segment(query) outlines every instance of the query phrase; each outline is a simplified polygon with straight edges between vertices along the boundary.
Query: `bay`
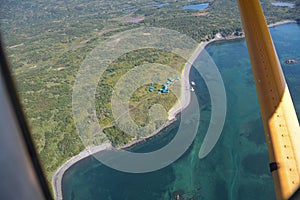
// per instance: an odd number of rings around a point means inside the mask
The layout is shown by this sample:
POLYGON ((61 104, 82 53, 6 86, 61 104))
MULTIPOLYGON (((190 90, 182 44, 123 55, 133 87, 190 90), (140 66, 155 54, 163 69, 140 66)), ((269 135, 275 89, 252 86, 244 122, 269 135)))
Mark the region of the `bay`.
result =
MULTIPOLYGON (((198 159, 198 153, 209 124, 211 109, 209 94, 204 81, 196 70, 192 68, 189 78, 196 83, 194 89, 200 103, 201 117, 198 133, 193 143, 185 154, 171 165, 155 172, 140 174, 131 174, 117 171, 103 165, 93 157, 89 157, 77 163, 67 170, 63 178, 62 185, 64 199, 139 200, 174 199, 178 195, 183 199, 206 199, 215 200, 256 199, 275 199, 275 194, 273 180, 268 166, 269 162, 268 155, 253 77, 245 40, 238 40, 213 43, 207 46, 206 50, 215 62, 222 76, 225 86, 227 97, 227 114, 224 128, 221 136, 215 147, 209 155, 203 159, 198 159)), ((300 62, 290 65, 283 63, 287 59, 300 59, 300 27, 296 24, 288 24, 274 27, 270 29, 295 106, 298 118, 300 118, 300 62)), ((156 136, 143 143, 136 145, 130 150, 136 152, 148 152, 160 148, 169 142, 175 136, 180 120, 178 120, 156 136)))

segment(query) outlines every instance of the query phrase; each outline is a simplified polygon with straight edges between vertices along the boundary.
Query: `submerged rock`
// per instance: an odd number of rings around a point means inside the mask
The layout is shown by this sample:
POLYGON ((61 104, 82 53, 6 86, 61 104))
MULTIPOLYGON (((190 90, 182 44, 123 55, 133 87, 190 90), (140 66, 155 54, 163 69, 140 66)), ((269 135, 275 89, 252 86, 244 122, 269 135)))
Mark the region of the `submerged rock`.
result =
POLYGON ((172 200, 184 200, 183 195, 184 195, 184 191, 182 190, 178 190, 174 192, 173 192, 172 196, 172 200))

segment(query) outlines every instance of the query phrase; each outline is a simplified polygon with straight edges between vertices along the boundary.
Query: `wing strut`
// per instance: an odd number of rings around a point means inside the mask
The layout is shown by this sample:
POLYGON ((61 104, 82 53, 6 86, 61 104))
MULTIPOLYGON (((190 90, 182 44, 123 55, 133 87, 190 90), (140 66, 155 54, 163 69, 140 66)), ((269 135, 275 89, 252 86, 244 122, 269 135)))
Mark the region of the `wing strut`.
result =
POLYGON ((269 154, 270 160, 270 170, 272 173, 275 185, 276 195, 277 199, 289 199, 299 187, 300 179, 300 131, 299 124, 289 90, 285 80, 277 54, 273 44, 259 0, 237 0, 244 30, 253 71, 260 107, 269 154))

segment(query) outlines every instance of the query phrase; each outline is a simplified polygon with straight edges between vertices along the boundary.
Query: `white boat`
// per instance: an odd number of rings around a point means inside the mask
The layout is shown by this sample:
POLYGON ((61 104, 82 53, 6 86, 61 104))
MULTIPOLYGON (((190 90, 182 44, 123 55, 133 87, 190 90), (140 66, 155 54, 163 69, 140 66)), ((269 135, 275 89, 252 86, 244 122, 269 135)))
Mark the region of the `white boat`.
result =
POLYGON ((191 81, 191 85, 195 86, 196 85, 194 81, 191 81))
POLYGON ((191 91, 194 91, 194 89, 195 88, 191 87, 191 91))

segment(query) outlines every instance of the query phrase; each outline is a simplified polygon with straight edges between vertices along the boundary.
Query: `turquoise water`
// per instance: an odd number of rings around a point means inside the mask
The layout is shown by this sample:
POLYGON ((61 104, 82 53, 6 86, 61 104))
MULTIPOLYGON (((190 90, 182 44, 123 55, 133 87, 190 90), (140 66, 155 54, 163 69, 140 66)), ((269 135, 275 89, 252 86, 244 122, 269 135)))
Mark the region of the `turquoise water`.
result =
POLYGON ((183 9, 188 10, 186 9, 197 10, 203 10, 209 6, 209 3, 201 3, 203 4, 199 4, 189 5, 183 6, 183 9))
MULTIPOLYGON (((191 69, 190 78, 196 82, 195 91, 198 99, 201 104, 201 119, 197 136, 192 145, 182 157, 171 165, 158 171, 142 174, 131 174, 119 172, 102 165, 94 157, 89 157, 79 162, 68 170, 63 179, 63 195, 65 199, 138 200, 174 199, 175 195, 180 194, 182 199, 237 200, 243 199, 247 200, 258 199, 275 199, 273 182, 268 165, 268 157, 256 93, 245 41, 241 40, 232 42, 221 42, 210 45, 205 48, 214 60, 220 71, 224 81, 227 95, 227 113, 225 125, 219 141, 211 153, 202 160, 198 160, 198 152, 208 127, 211 109, 208 91, 204 82, 195 69, 191 69)), ((295 24, 277 26, 271 29, 277 51, 280 58, 297 112, 298 118, 300 117, 300 62, 293 65, 285 65, 284 61, 291 58, 300 59, 300 27, 295 24)), ((162 147, 172 139, 178 128, 179 120, 158 135, 144 143, 136 145, 130 151, 141 152, 148 152, 162 147)))
POLYGON ((272 3, 272 5, 282 7, 287 7, 294 8, 295 6, 296 5, 292 3, 282 2, 276 2, 272 3))

